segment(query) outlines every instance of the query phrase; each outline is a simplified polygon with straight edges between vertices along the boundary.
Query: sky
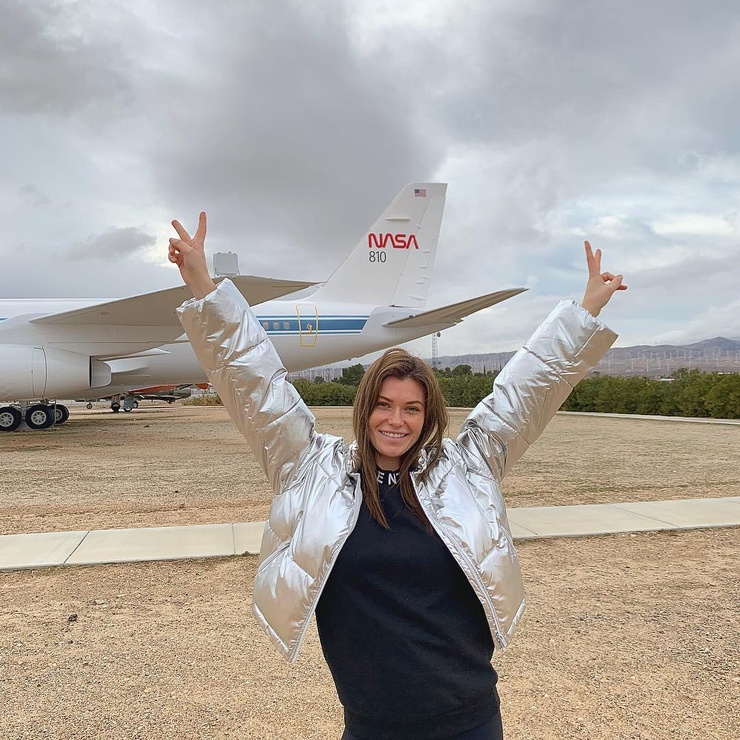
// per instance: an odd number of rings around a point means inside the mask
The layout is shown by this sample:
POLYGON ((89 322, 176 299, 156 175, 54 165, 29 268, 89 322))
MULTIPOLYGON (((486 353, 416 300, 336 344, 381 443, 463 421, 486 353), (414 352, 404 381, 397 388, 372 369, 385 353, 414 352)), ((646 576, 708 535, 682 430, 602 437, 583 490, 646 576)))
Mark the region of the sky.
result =
MULTIPOLYGON (((326 278, 402 187, 409 182, 447 182, 447 198, 429 308, 505 288, 527 286, 529 292, 467 318, 439 338, 439 355, 509 351, 519 347, 560 298, 581 298, 585 281, 584 238, 604 252, 603 269, 624 274, 628 290, 617 294, 601 316, 620 335, 616 346, 662 343, 682 344, 720 335, 740 340, 740 9, 736 0, 345 0, 95 1, 5 0, 0 28, 0 207, 4 226, 0 249, 0 297, 121 297, 181 284, 176 268, 165 260, 173 217, 193 227, 202 208, 209 212, 208 252, 235 251, 243 274, 318 281, 326 278)), ((415 341, 411 347, 429 357, 431 339, 415 341)))

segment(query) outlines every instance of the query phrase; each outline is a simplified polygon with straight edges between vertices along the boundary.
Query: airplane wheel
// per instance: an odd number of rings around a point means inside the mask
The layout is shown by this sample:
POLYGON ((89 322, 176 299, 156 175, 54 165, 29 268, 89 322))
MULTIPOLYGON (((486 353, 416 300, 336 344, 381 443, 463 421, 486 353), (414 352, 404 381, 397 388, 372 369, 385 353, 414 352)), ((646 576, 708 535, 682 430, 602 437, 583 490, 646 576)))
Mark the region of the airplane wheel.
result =
POLYGON ((54 410, 54 424, 59 425, 64 423, 68 420, 69 416, 69 409, 65 406, 61 404, 56 404, 54 410))
POLYGON ((86 407, 89 411, 90 410, 93 408, 93 404, 90 402, 89 401, 86 405, 86 407))
POLYGON ((13 407, 7 406, 0 408, 0 431, 14 431, 19 427, 23 418, 21 411, 13 407))
POLYGON ((44 429, 53 425, 55 416, 53 408, 43 404, 38 404, 29 407, 26 412, 25 419, 26 423, 30 428, 35 430, 44 429))
POLYGON ((111 403, 111 409, 113 413, 117 413, 120 411, 121 405, 118 403, 113 402, 115 403, 111 403))
POLYGON ((135 399, 133 406, 134 408, 138 408, 139 406, 138 400, 137 402, 135 399))
POLYGON ((128 413, 133 409, 129 408, 124 407, 124 412, 128 413))

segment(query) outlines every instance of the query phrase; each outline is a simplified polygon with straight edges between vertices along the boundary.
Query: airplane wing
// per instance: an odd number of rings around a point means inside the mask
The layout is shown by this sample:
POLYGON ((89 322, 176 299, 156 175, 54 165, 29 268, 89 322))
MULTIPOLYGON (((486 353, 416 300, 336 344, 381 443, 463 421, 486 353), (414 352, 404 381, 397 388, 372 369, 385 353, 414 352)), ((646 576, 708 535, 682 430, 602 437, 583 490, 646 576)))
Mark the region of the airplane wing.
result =
POLYGON ((397 328, 417 328, 432 325, 446 328, 459 323, 467 316, 473 313, 501 302, 524 292, 528 288, 514 288, 499 291, 463 301, 443 307, 422 312, 408 317, 387 322, 385 326, 397 328))
MULTIPOLYGON (((149 327, 180 326, 175 310, 182 302, 192 297, 190 289, 184 286, 162 290, 122 299, 113 300, 78 309, 41 316, 31 320, 33 323, 63 325, 133 326, 149 327)), ((314 282, 281 280, 254 276, 235 276, 230 278, 252 306, 263 302, 276 299, 314 285, 314 282)))

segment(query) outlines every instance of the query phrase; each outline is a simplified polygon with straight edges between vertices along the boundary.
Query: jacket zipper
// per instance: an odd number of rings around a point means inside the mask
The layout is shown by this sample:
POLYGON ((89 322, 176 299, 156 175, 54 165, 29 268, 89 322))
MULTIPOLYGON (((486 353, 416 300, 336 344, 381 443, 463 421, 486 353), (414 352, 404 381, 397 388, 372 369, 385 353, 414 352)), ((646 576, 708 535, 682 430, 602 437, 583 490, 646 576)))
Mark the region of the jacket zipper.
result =
POLYGON ((291 663, 297 659, 301 649, 316 607, 341 550, 354 529, 358 520, 362 502, 362 496, 358 486, 356 486, 356 492, 354 510, 350 528, 347 534, 342 541, 329 565, 328 569, 321 583, 305 617, 304 623, 295 646, 290 652, 288 658, 291 663))
POLYGON ((468 570, 462 569, 469 581, 468 573, 472 574, 480 592, 485 594, 486 604, 488 611, 493 619, 495 630, 494 638, 502 652, 506 647, 501 626, 495 611, 495 608, 488 594, 488 590, 475 565, 460 546, 456 544, 457 537, 447 531, 441 523, 428 511, 422 498, 417 493, 417 498, 425 512, 431 524, 460 566, 466 565, 468 570))

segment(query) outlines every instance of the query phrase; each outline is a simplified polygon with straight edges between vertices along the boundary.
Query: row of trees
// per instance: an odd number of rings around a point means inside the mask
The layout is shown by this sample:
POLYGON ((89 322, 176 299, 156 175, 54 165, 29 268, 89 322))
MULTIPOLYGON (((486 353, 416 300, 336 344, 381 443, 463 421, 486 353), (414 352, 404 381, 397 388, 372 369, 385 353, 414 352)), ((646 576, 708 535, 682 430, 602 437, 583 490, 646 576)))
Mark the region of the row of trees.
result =
POLYGON ((682 370, 675 371, 670 380, 660 380, 643 377, 628 377, 600 376, 587 379, 578 384, 564 405, 563 410, 596 412, 735 419, 740 417, 740 373, 707 373, 697 370, 682 370))
MULTIPOLYGON (((563 410, 596 412, 740 419, 740 374, 705 373, 698 370, 677 370, 668 381, 642 377, 599 376, 586 379, 579 383, 563 406, 563 410)), ((472 407, 490 392, 496 373, 473 374, 469 365, 461 365, 451 370, 435 371, 449 406, 460 407, 472 407)), ((293 382, 308 405, 351 405, 364 370, 361 364, 343 369, 342 378, 327 383, 318 377, 313 380, 298 379, 293 382)))
MULTIPOLYGON (((342 377, 326 383, 320 376, 311 381, 301 378, 294 380, 294 384, 304 400, 309 405, 352 405, 360 381, 365 372, 361 363, 342 370, 342 377)), ((495 374, 473 374, 469 365, 460 365, 451 370, 435 371, 449 406, 462 407, 473 406, 490 392, 495 374)))

